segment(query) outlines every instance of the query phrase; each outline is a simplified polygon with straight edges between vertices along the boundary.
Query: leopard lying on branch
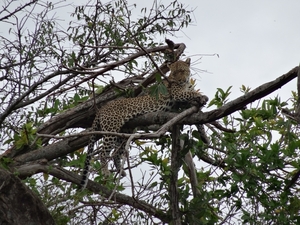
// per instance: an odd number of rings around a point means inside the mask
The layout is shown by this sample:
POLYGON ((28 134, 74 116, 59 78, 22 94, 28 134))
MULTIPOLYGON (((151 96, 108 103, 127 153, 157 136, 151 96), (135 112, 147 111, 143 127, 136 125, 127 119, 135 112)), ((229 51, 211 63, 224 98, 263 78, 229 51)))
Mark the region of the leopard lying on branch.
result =
MULTIPOLYGON (((91 129, 94 131, 102 130, 100 131, 119 132, 125 123, 131 119, 137 116, 151 112, 161 111, 170 109, 174 103, 179 102, 195 102, 200 106, 205 105, 208 100, 208 97, 196 91, 191 87, 190 80, 190 57, 185 61, 176 61, 169 66, 170 70, 170 75, 167 77, 168 81, 164 80, 164 83, 167 88, 168 94, 161 94, 157 97, 155 96, 147 95, 131 98, 118 99, 110 102, 103 106, 97 113, 91 129)), ((113 160, 117 171, 121 171, 121 159, 124 152, 124 142, 122 138, 116 136, 104 135, 103 138, 103 144, 100 155, 100 160, 103 167, 102 173, 105 175, 109 174, 107 163, 111 152, 114 148, 113 160)), ((94 147, 96 140, 96 135, 92 134, 90 138, 81 184, 83 190, 87 184, 90 164, 93 153, 94 147)))

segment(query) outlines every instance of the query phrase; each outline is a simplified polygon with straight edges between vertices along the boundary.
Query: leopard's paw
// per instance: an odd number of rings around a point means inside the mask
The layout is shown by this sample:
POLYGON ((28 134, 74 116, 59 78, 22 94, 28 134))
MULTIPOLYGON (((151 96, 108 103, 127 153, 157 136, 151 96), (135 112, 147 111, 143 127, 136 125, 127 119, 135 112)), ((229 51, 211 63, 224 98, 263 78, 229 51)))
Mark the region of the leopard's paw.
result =
POLYGON ((199 98, 197 100, 198 104, 201 106, 203 106, 208 102, 209 98, 205 95, 203 95, 199 96, 199 98))

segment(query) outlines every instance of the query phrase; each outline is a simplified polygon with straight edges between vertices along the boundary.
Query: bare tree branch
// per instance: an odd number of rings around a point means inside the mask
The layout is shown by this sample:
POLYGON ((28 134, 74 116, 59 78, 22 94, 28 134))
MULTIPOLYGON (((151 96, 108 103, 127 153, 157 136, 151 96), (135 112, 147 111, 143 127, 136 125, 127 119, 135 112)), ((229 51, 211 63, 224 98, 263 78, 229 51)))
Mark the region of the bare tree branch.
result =
MULTIPOLYGON (((9 13, 5 16, 1 17, 0 20, 1 21, 5 20, 12 16, 13 16, 27 7, 37 2, 39 0, 33 0, 29 2, 16 8, 13 12, 8 12, 8 4, 7 6, 3 8, 4 9, 0 11, 0 14, 4 12, 7 12, 9 13)), ((12 0, 11 2, 13 2, 12 0)))
POLYGON ((287 73, 279 77, 274 80, 261 85, 253 90, 238 98, 234 100, 215 110, 205 113, 203 118, 205 122, 205 123, 214 121, 230 114, 238 110, 242 109, 248 104, 266 96, 271 93, 280 88, 287 83, 293 79, 296 78, 298 73, 299 67, 295 67, 287 73))
MULTIPOLYGON (((61 168, 54 166, 45 165, 44 161, 43 163, 34 163, 29 165, 25 165, 18 167, 16 167, 16 171, 21 177, 28 176, 41 172, 53 175, 53 176, 58 178, 75 184, 80 185, 81 180, 81 176, 61 168)), ((162 221, 166 223, 170 223, 170 217, 165 213, 161 210, 150 205, 145 202, 129 196, 123 194, 117 193, 113 193, 113 199, 119 203, 129 205, 136 208, 146 212, 158 218, 162 221)), ((108 198, 112 193, 112 191, 106 187, 99 184, 91 180, 89 180, 86 188, 91 191, 95 193, 101 193, 104 197, 108 198)))
POLYGON ((190 151, 188 151, 184 158, 184 161, 187 166, 188 170, 188 177, 189 175, 191 185, 194 198, 196 198, 200 193, 199 189, 198 188, 198 181, 195 166, 192 155, 190 151))

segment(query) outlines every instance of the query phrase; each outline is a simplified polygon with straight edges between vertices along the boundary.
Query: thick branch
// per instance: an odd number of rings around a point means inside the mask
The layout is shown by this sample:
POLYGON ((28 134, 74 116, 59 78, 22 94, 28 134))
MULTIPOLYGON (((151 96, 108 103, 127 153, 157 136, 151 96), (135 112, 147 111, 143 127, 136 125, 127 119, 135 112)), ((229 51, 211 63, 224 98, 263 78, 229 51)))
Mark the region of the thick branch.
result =
POLYGON ((75 137, 65 139, 62 141, 49 145, 43 147, 33 151, 23 154, 20 155, 14 158, 14 165, 21 165, 27 162, 40 160, 43 159, 50 161, 57 158, 64 156, 81 148, 88 144, 89 137, 87 136, 82 136, 84 137, 73 138, 75 137))
MULTIPOLYGON (((113 194, 113 198, 117 202, 121 204, 125 204, 141 210, 159 219, 165 223, 169 223, 170 219, 163 211, 152 206, 143 201, 128 196, 123 194, 116 193, 116 192, 112 193, 112 191, 106 187, 99 184, 93 181, 89 180, 86 188, 91 191, 95 193, 102 193, 100 194, 107 198, 113 194)), ((26 165, 16 168, 16 172, 21 176, 29 176, 33 174, 40 173, 38 172, 48 173, 58 178, 74 184, 80 185, 81 180, 81 176, 69 171, 54 166, 50 166, 37 163, 30 165, 26 165)))
MULTIPOLYGON (((46 159, 49 161, 59 157, 64 156, 79 149, 87 145, 89 138, 85 133, 84 136, 80 135, 77 137, 72 136, 61 141, 41 148, 21 155, 16 157, 15 158, 15 164, 20 165, 26 162, 39 160, 42 159, 46 159)), ((157 138, 163 135, 173 124, 177 123, 184 118, 194 113, 199 109, 195 106, 190 108, 179 114, 177 114, 171 119, 164 124, 157 132, 148 134, 131 134, 128 141, 127 140, 126 149, 129 149, 129 145, 132 140, 140 138, 157 138)), ((98 133, 109 133, 107 132, 95 132, 98 133)), ((120 134, 124 137, 125 135, 120 134)), ((99 134, 99 139, 101 136, 99 134)), ((160 112, 163 114, 164 112, 160 112)))
POLYGON ((38 225, 42 224, 47 225, 54 225, 55 223, 51 215, 48 210, 39 198, 18 178, 16 176, 1 168, 0 169, 0 224, 27 224, 38 225))
MULTIPOLYGON (((232 101, 217 109, 206 112, 199 112, 194 114, 189 117, 182 120, 181 123, 190 125, 195 124, 203 124, 215 121, 228 115, 244 108, 248 104, 264 97, 278 89, 293 79, 297 77, 298 67, 295 67, 294 69, 272 81, 264 84, 258 87, 244 95, 232 101)), ((153 124, 163 124, 173 118, 177 113, 167 113, 163 114, 155 113, 149 113, 138 117, 128 122, 126 126, 130 127, 143 126, 147 126, 153 124)))
POLYGON ((178 175, 179 169, 181 165, 181 161, 180 157, 181 157, 180 151, 182 148, 179 137, 180 135, 180 126, 175 124, 172 128, 172 139, 171 160, 171 168, 169 189, 170 201, 170 208, 172 219, 172 224, 177 225, 181 225, 181 216, 179 208, 179 200, 178 185, 177 180, 178 182, 178 175))
POLYGON ((299 67, 295 67, 294 69, 272 81, 264 84, 260 86, 240 97, 215 110, 209 111, 211 112, 204 113, 203 118, 205 122, 205 123, 214 121, 230 114, 238 110, 242 109, 248 104, 264 97, 271 93, 280 88, 293 79, 297 77, 297 74, 299 67))

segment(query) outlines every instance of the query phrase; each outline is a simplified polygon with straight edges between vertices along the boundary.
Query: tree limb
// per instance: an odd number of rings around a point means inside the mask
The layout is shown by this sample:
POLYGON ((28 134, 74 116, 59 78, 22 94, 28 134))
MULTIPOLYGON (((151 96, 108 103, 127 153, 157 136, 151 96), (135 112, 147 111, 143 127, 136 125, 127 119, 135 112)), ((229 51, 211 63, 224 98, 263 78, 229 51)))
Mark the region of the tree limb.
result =
MULTIPOLYGON (((217 109, 205 112, 201 112, 195 113, 188 117, 182 120, 181 123, 189 125, 198 124, 202 124, 209 123, 224 117, 244 108, 248 104, 264 97, 273 92, 292 80, 297 77, 298 67, 295 67, 287 73, 283 75, 272 81, 266 83, 241 96, 217 109)), ((163 124, 173 118, 177 113, 168 112, 163 114, 155 113, 149 113, 145 114, 133 119, 126 123, 125 127, 147 126, 151 124, 163 124)))
POLYGON ((172 138, 171 159, 171 166, 170 181, 169 185, 170 205, 170 210, 172 218, 172 224, 177 225, 181 225, 181 214, 179 208, 179 203, 178 180, 178 174, 181 164, 181 156, 180 152, 182 148, 179 137, 180 135, 180 126, 175 124, 172 128, 172 133, 171 131, 172 138))
POLYGON ((184 158, 184 161, 187 167, 188 171, 188 177, 189 175, 191 185, 194 198, 196 198, 200 193, 199 189, 198 188, 198 181, 195 166, 192 155, 190 151, 188 151, 184 158))
POLYGON ((0 195, 1 193, 0 202, 0 224, 35 224, 54 225, 55 223, 51 215, 46 207, 36 194, 33 193, 19 178, 0 167, 0 195))
MULTIPOLYGON (((1 17, 0 20, 1 21, 5 20, 19 12, 20 12, 25 8, 31 5, 32 4, 37 2, 37 0, 33 0, 27 3, 22 6, 17 7, 14 11, 5 16, 1 17)), ((0 13, 3 13, 4 11, 8 11, 6 6, 5 8, 4 6, 4 9, 0 11, 0 13)), ((12 0, 11 2, 13 2, 12 0)))
MULTIPOLYGON (((141 210, 159 219, 165 223, 170 223, 170 217, 160 209, 156 208, 149 204, 145 202, 129 196, 122 194, 118 193, 112 193, 112 191, 106 187, 99 184, 93 181, 89 180, 86 189, 87 189, 95 193, 99 193, 107 198, 112 194, 113 194, 113 199, 117 202, 121 204, 125 204, 141 210)), ((55 166, 51 166, 38 163, 33 164, 20 166, 21 167, 16 167, 16 172, 21 176, 29 176, 41 172, 46 173, 58 178, 75 184, 80 185, 81 180, 81 176, 74 173, 61 168, 55 166)))

